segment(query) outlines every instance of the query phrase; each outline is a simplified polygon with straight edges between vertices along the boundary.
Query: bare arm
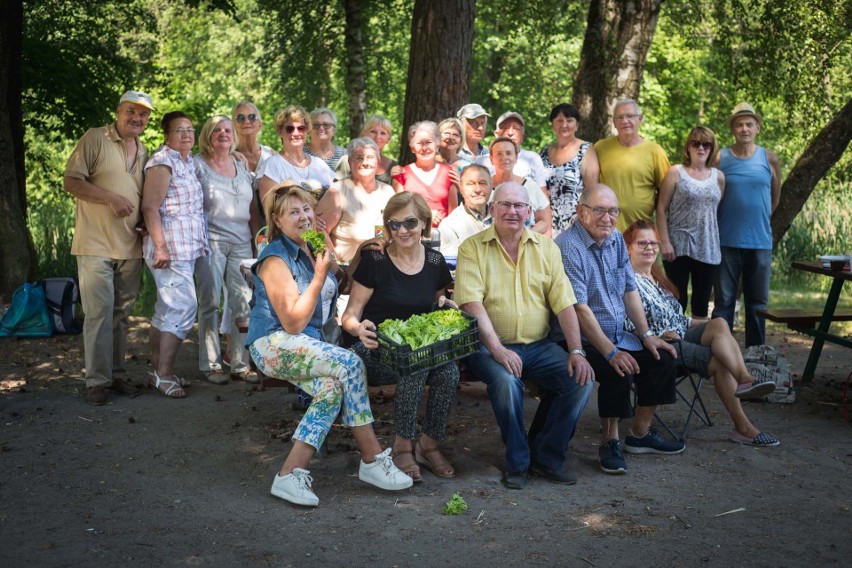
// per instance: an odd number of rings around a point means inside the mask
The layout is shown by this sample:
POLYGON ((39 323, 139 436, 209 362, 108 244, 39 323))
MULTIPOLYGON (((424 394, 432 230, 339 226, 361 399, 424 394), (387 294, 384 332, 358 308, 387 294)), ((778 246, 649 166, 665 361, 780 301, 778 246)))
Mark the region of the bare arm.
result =
POLYGON ((316 206, 315 211, 316 223, 319 230, 325 230, 331 234, 336 227, 342 215, 342 200, 340 192, 335 186, 331 186, 325 193, 316 206))
POLYGON ((720 170, 718 170, 717 175, 717 180, 720 191, 720 199, 724 197, 725 190, 726 184, 726 179, 724 173, 720 170))
POLYGON ((587 150, 581 165, 581 171, 583 179, 583 184, 585 188, 600 183, 600 170, 599 161, 594 148, 592 144, 587 150))
POLYGON ((510 373, 514 376, 520 378, 522 373, 522 361, 516 353, 503 346, 482 303, 480 302, 472 302, 461 305, 461 309, 472 315, 478 319, 479 332, 481 341, 489 351, 494 359, 504 367, 510 373))
POLYGON ((673 166, 667 173, 661 185, 656 208, 656 219, 661 241, 661 252, 664 260, 671 262, 675 259, 676 255, 670 240, 667 223, 667 214, 679 176, 677 167, 673 166))
POLYGON ((271 256, 262 261, 257 273, 263 283, 271 304, 285 331, 294 335, 301 333, 310 321, 319 299, 321 290, 331 265, 331 254, 322 254, 316 258, 314 276, 307 289, 301 294, 284 260, 278 257, 271 256))
POLYGON ((542 234, 550 238, 552 234, 552 210, 549 206, 535 212, 534 217, 535 222, 531 228, 535 232, 542 234))
POLYGON ((361 320, 364 308, 372 296, 374 290, 366 287, 358 282, 353 282, 348 303, 345 311, 341 318, 341 327, 350 334, 356 337, 369 349, 374 349, 378 347, 375 323, 369 320, 361 320))
POLYGON ((115 193, 101 188, 93 184, 87 180, 68 176, 65 176, 63 182, 64 189, 78 199, 89 202, 108 205, 116 217, 127 217, 134 211, 135 207, 127 198, 115 193))
POLYGON ((771 173, 771 211, 774 212, 780 202, 781 188, 780 162, 778 156, 774 152, 767 150, 767 157, 769 162, 771 173))
POLYGON ((149 168, 146 173, 141 206, 147 232, 154 245, 154 268, 162 269, 168 267, 171 260, 162 227, 162 220, 159 212, 159 208, 163 202, 167 193, 173 171, 169 167, 160 165, 149 168))
POLYGON ((268 192, 278 183, 273 180, 265 175, 259 179, 259 189, 258 193, 261 205, 264 205, 265 201, 265 197, 268 192))

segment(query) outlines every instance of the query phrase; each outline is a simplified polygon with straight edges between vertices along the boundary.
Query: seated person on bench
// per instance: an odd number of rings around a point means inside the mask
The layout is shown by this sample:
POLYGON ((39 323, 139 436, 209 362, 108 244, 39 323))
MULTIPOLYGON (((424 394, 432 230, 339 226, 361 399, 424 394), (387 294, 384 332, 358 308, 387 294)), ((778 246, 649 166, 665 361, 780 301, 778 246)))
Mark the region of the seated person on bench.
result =
MULTIPOLYGON (((731 434, 731 441, 754 446, 777 446, 781 443, 771 436, 758 430, 746 417, 739 399, 758 398, 774 392, 775 384, 771 381, 757 381, 749 373, 738 345, 723 318, 714 318, 708 321, 684 316, 681 306, 676 297, 677 289, 665 276, 656 261, 660 243, 656 227, 647 221, 636 221, 625 231, 624 236, 648 324, 654 334, 671 341, 681 340, 682 365, 705 376, 713 376, 715 389, 734 422, 734 429, 731 434)), ((630 332, 635 328, 630 321, 626 319, 626 327, 630 332)))

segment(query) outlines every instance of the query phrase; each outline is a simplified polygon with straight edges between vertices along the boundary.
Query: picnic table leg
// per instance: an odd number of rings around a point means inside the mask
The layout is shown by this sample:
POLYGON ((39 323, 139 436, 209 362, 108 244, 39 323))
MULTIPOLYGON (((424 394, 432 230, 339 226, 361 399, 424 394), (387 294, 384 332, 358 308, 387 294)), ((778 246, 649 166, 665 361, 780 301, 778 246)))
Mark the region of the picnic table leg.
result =
MULTIPOLYGON (((839 278, 834 278, 826 303, 822 318, 818 328, 820 331, 827 332, 829 328, 838 303, 843 284, 843 279, 839 278)), ((819 337, 814 337, 814 342, 804 371, 801 379, 804 384, 812 381, 825 341, 819 337)))

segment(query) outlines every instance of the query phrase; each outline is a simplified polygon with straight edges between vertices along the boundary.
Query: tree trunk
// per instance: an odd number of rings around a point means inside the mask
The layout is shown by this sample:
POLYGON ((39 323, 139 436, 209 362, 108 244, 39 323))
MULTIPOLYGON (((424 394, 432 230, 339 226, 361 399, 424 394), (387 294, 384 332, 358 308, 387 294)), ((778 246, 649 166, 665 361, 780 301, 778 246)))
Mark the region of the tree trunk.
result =
POLYGON ((16 287, 34 276, 35 269, 35 252, 26 221, 26 205, 22 111, 22 46, 23 8, 21 0, 0 0, 0 12, 6 14, 0 23, 0 220, 0 295, 0 300, 8 301, 16 287))
POLYGON ((777 246, 804 205, 818 183, 826 173, 841 157, 852 139, 852 100, 851 98, 824 128, 817 134, 800 156, 781 187, 781 200, 771 219, 773 238, 773 247, 777 246))
POLYGON ((592 0, 589 9, 586 29, 580 62, 574 82, 573 101, 582 117, 578 137, 595 142, 612 134, 611 117, 615 102, 618 98, 630 98, 638 100, 644 68, 663 0, 592 0))
POLYGON ((345 30, 344 43, 347 56, 347 83, 349 95, 349 138, 353 139, 358 137, 365 122, 366 104, 364 54, 364 49, 362 39, 362 0, 344 0, 345 22, 345 30))
POLYGON ((413 8, 409 61, 404 108, 403 127, 400 132, 400 164, 407 164, 413 160, 407 141, 407 130, 410 125, 421 120, 439 121, 445 118, 454 116, 459 107, 467 103, 470 74, 475 12, 475 0, 416 0, 413 8))

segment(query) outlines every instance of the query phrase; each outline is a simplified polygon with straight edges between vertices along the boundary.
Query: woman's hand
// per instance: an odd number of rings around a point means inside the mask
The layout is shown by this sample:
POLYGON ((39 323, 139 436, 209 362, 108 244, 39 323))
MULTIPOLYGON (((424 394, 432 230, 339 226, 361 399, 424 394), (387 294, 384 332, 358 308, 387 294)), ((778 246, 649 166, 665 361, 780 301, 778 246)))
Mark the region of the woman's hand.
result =
POLYGON ((391 167, 390 176, 393 178, 403 173, 403 166, 401 166, 397 164, 392 169, 391 167))
POLYGON ((661 252, 662 256, 665 261, 671 262, 675 260, 675 253, 673 247, 669 241, 661 241, 661 252))
POLYGON ((441 307, 448 306, 452 308, 459 309, 457 304, 453 301, 449 299, 442 295, 438 299, 437 304, 439 308, 441 307))
POLYGON ((376 250, 383 254, 384 254, 386 248, 388 243, 382 238, 377 237, 363 242, 359 247, 359 251, 368 250, 376 250))
POLYGON ((669 330, 663 333, 660 338, 668 342, 677 341, 681 339, 681 338, 677 332, 669 330))
POLYGON ((315 256, 315 278, 320 278, 324 280, 331 269, 334 262, 333 256, 330 250, 326 250, 315 256))
POLYGON ((431 210, 432 216, 432 223, 433 227, 436 227, 444 218, 444 214, 442 211, 436 210, 431 210))
POLYGON ((460 186, 460 176, 456 168, 451 166, 449 171, 448 176, 450 180, 453 185, 460 186))
POLYGON ((375 324, 369 320, 362 320, 358 326, 357 331, 357 336, 367 349, 377 349, 378 344, 375 324))

